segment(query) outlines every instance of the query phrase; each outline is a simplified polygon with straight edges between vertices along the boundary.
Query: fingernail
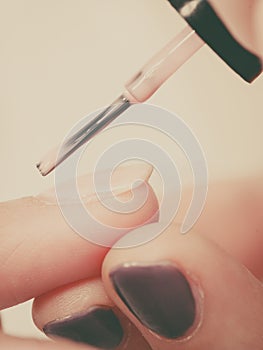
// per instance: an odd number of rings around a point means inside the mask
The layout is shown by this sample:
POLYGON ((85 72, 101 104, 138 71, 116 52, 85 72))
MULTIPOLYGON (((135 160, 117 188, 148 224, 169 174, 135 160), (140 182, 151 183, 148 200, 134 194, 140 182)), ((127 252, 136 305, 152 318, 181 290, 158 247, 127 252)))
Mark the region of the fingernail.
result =
POLYGON ((73 315, 60 320, 56 320, 47 324, 43 329, 44 333, 49 336, 56 336, 66 338, 78 342, 104 349, 114 349, 121 343, 123 336, 123 331, 118 319, 110 308, 106 307, 94 307, 85 312, 85 313, 73 315))
POLYGON ((118 268, 109 274, 114 287, 118 295, 128 308, 139 320, 142 324, 160 336, 171 339, 182 337, 193 324, 195 319, 195 301, 189 283, 181 272, 174 266, 170 264, 139 266, 132 264, 118 268))
MULTIPOLYGON (((150 164, 140 161, 131 161, 119 166, 114 170, 110 179, 108 175, 110 175, 110 170, 99 171, 94 174, 89 174, 81 176, 77 178, 77 185, 81 198, 85 200, 95 198, 97 193, 102 194, 117 195, 125 192, 131 189, 132 184, 139 180, 146 182, 150 177, 153 170, 152 166, 150 164), (94 185, 94 177, 96 181, 94 185)), ((36 198, 48 204, 53 204, 57 202, 56 194, 59 190, 60 195, 60 199, 68 203, 74 201, 72 193, 72 182, 69 181, 56 185, 56 188, 49 189, 38 195, 36 198)))

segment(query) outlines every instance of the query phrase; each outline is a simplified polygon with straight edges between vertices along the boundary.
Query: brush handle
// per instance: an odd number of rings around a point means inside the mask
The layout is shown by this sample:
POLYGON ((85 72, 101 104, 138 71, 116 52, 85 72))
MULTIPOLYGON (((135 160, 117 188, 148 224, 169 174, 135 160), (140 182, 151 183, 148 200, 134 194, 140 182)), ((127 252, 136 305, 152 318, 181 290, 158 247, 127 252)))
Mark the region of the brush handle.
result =
POLYGON ((150 98, 169 77, 176 71, 197 51, 204 45, 203 40, 196 34, 194 30, 187 26, 183 31, 172 40, 151 59, 142 68, 137 74, 125 84, 126 93, 124 93, 131 102, 143 102, 150 98))

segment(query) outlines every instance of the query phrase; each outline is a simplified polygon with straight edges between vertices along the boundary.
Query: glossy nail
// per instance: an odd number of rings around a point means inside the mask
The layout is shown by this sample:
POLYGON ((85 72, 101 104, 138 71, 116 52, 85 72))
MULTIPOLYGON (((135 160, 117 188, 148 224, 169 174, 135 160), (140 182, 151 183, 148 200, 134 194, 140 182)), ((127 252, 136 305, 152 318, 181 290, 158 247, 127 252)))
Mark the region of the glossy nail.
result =
POLYGON ((174 339, 183 336, 193 324, 195 319, 195 301, 189 284, 185 277, 174 265, 166 264, 140 266, 132 264, 128 264, 117 269, 109 274, 116 292, 132 313, 138 318, 141 323, 152 331, 159 335, 170 339, 174 339))
POLYGON ((44 326, 43 330, 46 335, 51 336, 56 336, 66 338, 80 343, 84 343, 98 348, 107 349, 114 349, 121 343, 123 336, 123 331, 120 322, 111 309, 107 307, 92 307, 87 312, 70 316, 62 319, 53 321, 44 326))
MULTIPOLYGON (((118 167, 112 172, 111 178, 110 179, 111 170, 98 171, 94 174, 90 173, 77 178, 77 184, 81 198, 85 201, 93 200, 97 200, 97 193, 104 197, 121 194, 131 190, 132 185, 139 180, 146 182, 149 180, 153 170, 152 166, 147 163, 139 161, 130 161, 118 167), (94 176, 96 179, 96 183, 94 183, 94 176)), ((60 199, 69 204, 74 201, 74 195, 72 199, 72 182, 68 181, 63 183, 57 184, 55 188, 51 188, 36 196, 37 199, 49 204, 55 204, 57 200, 56 197, 56 192, 60 191, 60 199)))

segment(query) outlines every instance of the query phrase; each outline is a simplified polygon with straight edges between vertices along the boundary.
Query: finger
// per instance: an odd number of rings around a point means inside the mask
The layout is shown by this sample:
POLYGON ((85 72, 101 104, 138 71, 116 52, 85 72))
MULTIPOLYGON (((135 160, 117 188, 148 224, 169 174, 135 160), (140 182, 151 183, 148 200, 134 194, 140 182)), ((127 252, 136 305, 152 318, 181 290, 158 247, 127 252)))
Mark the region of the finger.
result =
MULTIPOLYGON (((263 237, 263 219, 262 215, 263 201, 263 183, 261 179, 255 178, 249 178, 247 179, 240 179, 217 182, 209 185, 207 197, 204 209, 198 220, 194 226, 194 230, 217 243, 231 255, 243 264, 259 279, 263 280, 263 259, 262 255, 263 237)), ((182 222, 192 197, 192 190, 186 190, 184 194, 179 213, 176 217, 176 222, 182 222)))
POLYGON ((33 306, 33 315, 34 321, 38 328, 46 333, 50 337, 58 336, 97 347, 103 349, 122 349, 132 350, 136 349, 141 350, 149 350, 149 346, 139 332, 123 314, 119 311, 106 294, 102 283, 100 279, 82 281, 60 288, 35 299, 33 306))
POLYGON ((263 11, 263 5, 261 0, 230 0, 209 0, 218 13, 236 38, 244 45, 253 52, 254 52, 263 57, 263 11))
POLYGON ((97 350, 93 347, 89 347, 81 345, 77 345, 69 342, 61 341, 60 342, 56 344, 56 343, 46 341, 21 339, 7 336, 0 336, 1 348, 5 349, 20 350, 37 350, 35 349, 42 350, 97 350))
MULTIPOLYGON (((228 250, 251 268, 253 272, 262 270, 261 246, 262 232, 260 224, 262 224, 261 212, 263 196, 261 181, 251 180, 231 181, 209 185, 209 191, 207 200, 207 204, 203 213, 195 226, 199 230, 205 235, 213 239, 228 250)), ((73 301, 74 297, 70 292, 70 285, 67 293, 60 291, 64 296, 62 300, 56 295, 55 300, 51 292, 43 298, 37 299, 42 301, 40 305, 34 313, 37 317, 43 317, 46 313, 46 319, 37 324, 40 328, 53 319, 60 318, 72 314, 80 312, 73 301), (67 310, 67 294, 68 298, 69 305, 73 304, 73 309, 67 310), (49 299, 55 301, 54 305, 48 302, 49 299), (56 311, 52 314, 52 310, 56 311)), ((185 201, 178 219, 183 218, 184 213, 191 198, 191 193, 189 190, 184 197, 185 201)), ((92 294, 89 289, 84 293, 80 292, 75 294, 76 301, 83 298, 86 293, 88 299, 92 300, 92 294)), ((95 299, 92 304, 98 304, 95 299)), ((93 294, 97 294, 96 287, 93 294)), ((88 309, 84 305, 83 310, 88 309)))
MULTIPOLYGON (((102 260, 109 249, 84 239, 77 235, 64 219, 57 204, 51 199, 47 202, 47 196, 43 201, 42 197, 34 198, 32 197, 1 204, 0 209, 1 224, 0 229, 0 309, 10 306, 42 294, 59 286, 90 277, 99 276, 102 260)), ((86 201, 86 207, 98 221, 108 226, 107 237, 112 240, 116 239, 116 232, 120 235, 149 220, 156 220, 158 215, 154 217, 158 209, 158 204, 155 196, 150 186, 143 184, 136 186, 131 193, 130 185, 133 181, 139 178, 147 180, 151 172, 148 166, 134 166, 122 167, 117 174, 117 180, 116 185, 119 189, 119 178, 123 178, 122 182, 127 180, 126 184, 122 184, 118 197, 120 201, 130 200, 131 195, 139 199, 145 195, 145 186, 147 187, 148 193, 145 201, 138 210, 130 213, 122 213, 114 212, 102 205, 96 198, 86 201)), ((84 228, 94 237, 100 237, 101 232, 98 232, 98 227, 94 228, 94 222, 93 221, 84 228)), ((106 204, 112 205, 109 199, 106 204)), ((75 209, 73 202, 72 213, 75 209)))
POLYGON ((254 17, 255 15, 255 34, 256 46, 258 50, 259 55, 263 58, 263 5, 262 1, 260 1, 258 0, 257 7, 256 6, 254 17))
MULTIPOLYGON (((143 246, 127 249, 112 249, 105 259, 103 271, 103 280, 109 296, 140 330, 154 350, 160 349, 167 350, 175 349, 200 350, 206 348, 215 350, 250 349, 262 349, 263 345, 262 332, 262 324, 263 292, 261 283, 242 265, 238 263, 223 250, 212 242, 192 232, 184 236, 178 234, 178 228, 171 226, 168 230, 156 239, 143 246)), ((136 230, 132 234, 149 236, 155 223, 136 230)), ((121 241, 123 246, 132 235, 128 234, 121 241)))

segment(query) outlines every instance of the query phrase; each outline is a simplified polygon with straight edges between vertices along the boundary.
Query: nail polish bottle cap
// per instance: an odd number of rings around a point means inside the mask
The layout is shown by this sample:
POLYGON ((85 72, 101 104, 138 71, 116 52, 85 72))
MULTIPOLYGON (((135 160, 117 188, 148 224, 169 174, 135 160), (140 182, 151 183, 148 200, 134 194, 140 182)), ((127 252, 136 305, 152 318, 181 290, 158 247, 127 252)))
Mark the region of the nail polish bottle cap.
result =
POLYGON ((246 49, 240 44, 236 40, 231 34, 210 5, 207 0, 169 0, 170 3, 197 33, 229 66, 245 80, 251 82, 262 73, 262 64, 260 58, 255 55, 246 49))

